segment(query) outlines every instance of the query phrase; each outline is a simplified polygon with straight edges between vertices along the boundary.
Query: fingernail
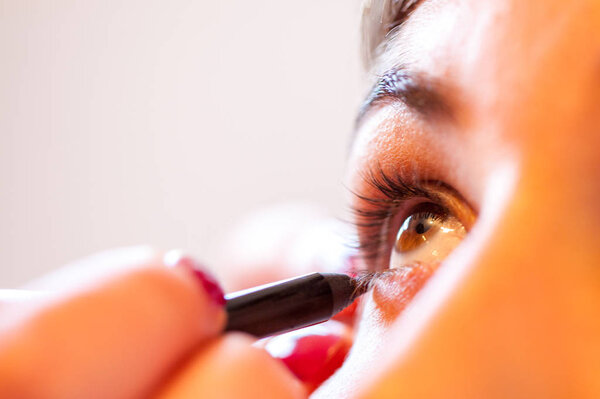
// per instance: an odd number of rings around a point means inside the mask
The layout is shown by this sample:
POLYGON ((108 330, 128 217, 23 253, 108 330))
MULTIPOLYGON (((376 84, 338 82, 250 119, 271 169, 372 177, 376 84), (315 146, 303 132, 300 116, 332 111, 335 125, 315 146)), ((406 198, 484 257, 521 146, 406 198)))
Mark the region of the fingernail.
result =
POLYGON ((334 322, 327 322, 328 326, 315 326, 271 338, 265 345, 265 349, 275 358, 280 359, 299 380, 304 383, 309 391, 313 391, 334 373, 343 363, 350 349, 352 342, 348 330, 342 327, 331 328, 334 322))
POLYGON ((177 250, 167 252, 163 260, 165 265, 169 267, 183 269, 187 270, 194 275, 205 291, 215 304, 222 306, 226 303, 223 291, 219 284, 216 280, 199 262, 177 250))

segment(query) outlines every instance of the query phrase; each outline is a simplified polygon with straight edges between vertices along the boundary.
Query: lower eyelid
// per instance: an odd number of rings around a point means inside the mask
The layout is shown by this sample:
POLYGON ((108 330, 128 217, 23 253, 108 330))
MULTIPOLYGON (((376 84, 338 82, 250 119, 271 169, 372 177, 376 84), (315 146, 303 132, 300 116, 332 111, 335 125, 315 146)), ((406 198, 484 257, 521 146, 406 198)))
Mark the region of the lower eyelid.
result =
POLYGON ((424 263, 414 263, 400 268, 394 269, 392 273, 386 273, 383 278, 377 279, 372 283, 373 291, 372 297, 379 311, 381 320, 386 323, 393 322, 425 284, 437 268, 437 265, 424 263))

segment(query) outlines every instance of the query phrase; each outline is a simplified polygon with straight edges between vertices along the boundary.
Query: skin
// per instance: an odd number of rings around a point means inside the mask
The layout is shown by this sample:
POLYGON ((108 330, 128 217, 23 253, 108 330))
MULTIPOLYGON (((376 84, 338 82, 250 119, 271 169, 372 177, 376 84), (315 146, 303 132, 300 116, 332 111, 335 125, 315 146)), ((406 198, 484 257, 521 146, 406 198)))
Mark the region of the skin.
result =
POLYGON ((438 82, 456 115, 450 120, 423 118, 400 101, 388 101, 370 109, 360 125, 349 164, 349 184, 355 191, 368 190, 359 173, 376 164, 410 179, 416 175, 449 183, 479 215, 477 221, 459 248, 446 259, 403 313, 388 304, 398 301, 393 281, 381 282, 366 299, 353 351, 341 370, 316 393, 315 397, 397 398, 402 397, 500 397, 598 397, 600 393, 600 319, 597 314, 600 307, 600 242, 597 231, 600 215, 597 198, 600 193, 600 115, 597 111, 600 89, 600 3, 593 1, 526 1, 435 0, 422 2, 373 69, 380 72, 399 62, 410 71, 438 82))
MULTIPOLYGON (((421 3, 373 69, 380 74, 397 63, 437 85, 453 111, 452 118, 425 118, 398 100, 379 103, 363 116, 348 164, 348 186, 357 191, 368 191, 360 172, 378 165, 410 181, 423 177, 444 182, 456 191, 456 213, 472 211, 478 216, 466 238, 435 270, 425 267, 381 280, 363 301, 352 352, 340 370, 313 394, 315 398, 482 397, 600 397, 600 270, 599 210, 597 198, 600 191, 599 79, 600 5, 592 0, 534 0, 529 1, 433 0, 421 3)), ((58 300, 37 299, 15 302, 4 296, 0 309, 0 397, 25 398, 251 397, 270 398, 304 397, 306 393, 281 364, 238 334, 222 335, 223 310, 213 304, 187 271, 165 269, 159 253, 127 249, 88 260, 31 288, 44 289, 59 287, 58 300), (117 329, 99 330, 97 320, 104 326, 127 326, 117 329)), ((274 259, 274 264, 285 269, 285 262, 274 259)))
POLYGON ((16 299, 13 292, 0 292, 0 397, 21 399, 32 398, 149 398, 173 399, 194 397, 213 398, 300 398, 306 395, 304 389, 281 363, 270 357, 266 351, 251 346, 253 339, 235 334, 222 334, 225 318, 224 309, 212 300, 188 268, 166 268, 161 253, 145 248, 127 248, 111 251, 79 261, 33 284, 29 288, 45 292, 32 297, 16 299), (233 385, 225 381, 237 381, 233 385))

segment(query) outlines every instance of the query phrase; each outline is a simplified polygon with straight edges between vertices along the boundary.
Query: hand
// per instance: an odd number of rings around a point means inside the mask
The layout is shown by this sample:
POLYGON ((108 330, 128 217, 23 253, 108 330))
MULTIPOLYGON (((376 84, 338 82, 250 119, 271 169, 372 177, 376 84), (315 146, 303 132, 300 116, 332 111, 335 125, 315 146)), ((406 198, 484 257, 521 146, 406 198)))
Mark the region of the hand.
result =
MULTIPOLYGON (((297 203, 281 204, 257 211, 240 220, 222 245, 223 258, 217 264, 217 268, 231 292, 266 283, 312 272, 346 272, 351 270, 351 257, 353 253, 347 242, 348 233, 343 230, 348 226, 329 216, 327 212, 313 204, 297 203)), ((273 356, 281 360, 303 384, 308 392, 315 390, 340 367, 351 347, 353 336, 352 327, 356 306, 351 306, 336 316, 334 320, 258 342, 273 356)))
POLYGON ((252 339, 236 334, 222 334, 225 318, 223 307, 206 274, 193 272, 191 259, 181 257, 172 268, 165 267, 162 255, 145 248, 134 248, 113 251, 92 257, 72 265, 27 287, 45 292, 27 299, 12 301, 10 295, 0 296, 0 398, 133 398, 156 397, 167 399, 195 397, 210 398, 299 398, 305 396, 304 390, 284 367, 262 350, 251 346, 252 339))

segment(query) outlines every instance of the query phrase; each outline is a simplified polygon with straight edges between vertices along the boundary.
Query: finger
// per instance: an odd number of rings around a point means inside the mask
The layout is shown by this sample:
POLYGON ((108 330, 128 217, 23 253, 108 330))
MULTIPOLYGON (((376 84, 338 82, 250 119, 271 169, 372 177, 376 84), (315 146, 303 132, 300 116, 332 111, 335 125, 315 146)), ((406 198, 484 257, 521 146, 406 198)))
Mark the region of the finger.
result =
POLYGON ((3 312, 2 318, 5 322, 0 331, 0 398, 129 398, 147 396, 175 364, 202 340, 216 335, 223 327, 225 315, 222 308, 192 274, 189 261, 183 262, 183 267, 170 269, 165 267, 159 255, 153 254, 123 274, 91 283, 83 290, 62 294, 49 302, 19 305, 3 312))
POLYGON ((0 289, 0 306, 3 306, 7 304, 20 303, 40 299, 47 297, 46 293, 39 291, 26 290, 16 289, 0 289))
POLYGON ((157 397, 157 399, 180 399, 196 397, 206 399, 237 399, 241 398, 250 399, 254 398, 267 399, 288 399, 305 398, 307 394, 303 387, 292 375, 281 362, 272 358, 262 349, 252 346, 253 339, 238 333, 232 333, 216 339, 199 349, 196 355, 187 362, 157 397))
POLYGON ((312 392, 335 372, 343 363, 352 345, 352 332, 350 328, 341 323, 331 320, 327 322, 291 332, 268 338, 258 342, 271 356, 282 361, 288 368, 304 385, 308 392, 312 392))
POLYGON ((157 252, 152 247, 145 245, 109 249, 93 254, 65 265, 25 284, 22 288, 35 291, 54 291, 61 292, 85 289, 89 284, 95 284, 100 280, 111 278, 147 265, 147 261, 157 256, 157 252))

